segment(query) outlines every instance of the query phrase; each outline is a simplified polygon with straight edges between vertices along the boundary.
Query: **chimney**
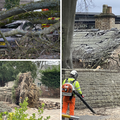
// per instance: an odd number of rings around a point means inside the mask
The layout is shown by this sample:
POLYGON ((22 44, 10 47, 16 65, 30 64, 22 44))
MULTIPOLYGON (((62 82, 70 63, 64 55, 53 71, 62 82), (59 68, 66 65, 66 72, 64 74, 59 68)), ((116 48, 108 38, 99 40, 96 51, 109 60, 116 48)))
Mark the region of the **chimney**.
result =
POLYGON ((103 7, 103 13, 106 14, 107 12, 107 8, 108 6, 104 4, 103 7))
POLYGON ((107 12, 108 14, 112 13, 112 7, 110 6, 107 7, 107 12))

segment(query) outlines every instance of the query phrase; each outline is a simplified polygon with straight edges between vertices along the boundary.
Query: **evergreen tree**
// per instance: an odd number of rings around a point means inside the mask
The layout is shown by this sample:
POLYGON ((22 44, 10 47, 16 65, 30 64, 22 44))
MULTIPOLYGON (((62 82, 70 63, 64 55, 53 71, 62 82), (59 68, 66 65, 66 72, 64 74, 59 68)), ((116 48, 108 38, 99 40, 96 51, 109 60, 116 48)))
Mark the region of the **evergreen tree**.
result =
POLYGON ((17 75, 21 72, 22 73, 28 72, 30 71, 33 78, 37 77, 36 76, 37 67, 36 66, 34 62, 28 61, 0 61, 0 86, 4 86, 6 82, 10 81, 14 81, 15 80, 17 75))
POLYGON ((44 70, 40 70, 40 71, 42 74, 40 81, 43 83, 41 84, 45 84, 44 85, 49 87, 50 88, 59 88, 60 86, 60 65, 58 66, 53 66, 51 70, 50 68, 44 70))

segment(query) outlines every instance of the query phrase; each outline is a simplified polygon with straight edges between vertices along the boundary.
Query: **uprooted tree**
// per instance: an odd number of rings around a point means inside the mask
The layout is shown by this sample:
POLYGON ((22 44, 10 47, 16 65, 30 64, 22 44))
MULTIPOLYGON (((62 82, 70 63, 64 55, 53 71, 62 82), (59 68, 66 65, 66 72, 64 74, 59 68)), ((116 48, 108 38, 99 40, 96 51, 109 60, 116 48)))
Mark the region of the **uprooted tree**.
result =
POLYGON ((40 89, 33 83, 33 79, 30 72, 26 72, 28 73, 22 73, 18 74, 17 78, 15 82, 15 85, 13 86, 12 95, 14 102, 19 105, 19 103, 21 103, 26 99, 24 98, 28 97, 28 103, 29 105, 27 106, 32 107, 36 107, 38 104, 39 99, 40 95, 40 89))
POLYGON ((37 26, 37 24, 52 24, 51 26, 40 31, 38 31, 30 29, 26 31, 24 30, 13 30, 8 32, 0 33, 0 37, 2 37, 7 45, 8 46, 8 50, 6 55, 1 56, 1 58, 23 58, 23 59, 30 58, 41 58, 41 55, 45 54, 49 55, 51 53, 52 55, 57 53, 58 56, 60 51, 60 46, 59 31, 60 25, 59 20, 48 20, 49 17, 60 17, 60 8, 59 10, 60 4, 60 0, 43 0, 41 1, 28 3, 28 4, 17 6, 19 7, 13 7, 12 9, 5 11, 0 14, 0 26, 10 23, 16 20, 28 20, 34 24, 34 26, 37 26), (15 41, 17 46, 13 52, 13 50, 7 41, 6 37, 11 36, 16 36, 14 35, 18 34, 22 36, 15 41), (57 37, 46 35, 53 32, 56 31, 58 32, 58 36, 57 37), (50 10, 48 11, 34 12, 34 10, 39 9, 44 9, 47 8, 50 10))

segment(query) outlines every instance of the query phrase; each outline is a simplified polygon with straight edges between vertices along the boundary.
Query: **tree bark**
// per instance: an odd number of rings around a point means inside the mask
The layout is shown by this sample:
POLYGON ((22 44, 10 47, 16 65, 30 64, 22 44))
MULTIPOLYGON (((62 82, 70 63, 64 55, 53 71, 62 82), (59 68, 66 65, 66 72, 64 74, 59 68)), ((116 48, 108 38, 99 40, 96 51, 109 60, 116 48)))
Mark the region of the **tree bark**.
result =
POLYGON ((58 6, 59 9, 60 4, 60 0, 41 0, 43 1, 33 2, 23 5, 18 6, 20 7, 15 7, 7 11, 1 13, 0 16, 0 20, 2 20, 8 17, 22 13, 29 12, 27 11, 32 11, 38 9, 50 8, 48 9, 52 8, 52 9, 57 6, 58 6))
POLYGON ((72 47, 71 47, 73 36, 74 22, 75 16, 76 4, 77 0, 62 0, 62 12, 63 10, 62 17, 63 33, 63 38, 62 51, 63 49, 62 56, 62 67, 65 68, 73 68, 72 61, 72 47))

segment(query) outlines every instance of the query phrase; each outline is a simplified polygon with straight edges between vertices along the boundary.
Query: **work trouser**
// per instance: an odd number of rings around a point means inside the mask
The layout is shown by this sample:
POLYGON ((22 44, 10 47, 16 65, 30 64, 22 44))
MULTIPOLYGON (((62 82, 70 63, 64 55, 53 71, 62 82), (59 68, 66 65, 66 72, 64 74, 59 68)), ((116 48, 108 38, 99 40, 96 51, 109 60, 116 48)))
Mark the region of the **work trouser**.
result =
POLYGON ((75 101, 75 97, 74 95, 70 101, 70 97, 68 96, 64 96, 63 99, 63 105, 62 110, 62 114, 66 114, 68 107, 68 103, 69 105, 69 115, 74 115, 75 101))

